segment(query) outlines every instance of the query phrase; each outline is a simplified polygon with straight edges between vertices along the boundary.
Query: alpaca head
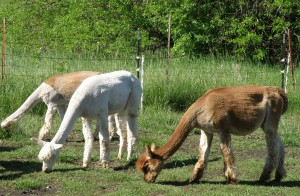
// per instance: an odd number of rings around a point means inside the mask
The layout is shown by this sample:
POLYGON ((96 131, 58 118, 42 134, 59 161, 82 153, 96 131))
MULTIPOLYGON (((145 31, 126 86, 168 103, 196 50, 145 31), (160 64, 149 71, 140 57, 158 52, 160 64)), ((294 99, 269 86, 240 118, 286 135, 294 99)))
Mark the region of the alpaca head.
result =
POLYGON ((163 168, 164 164, 164 160, 158 155, 153 152, 155 149, 155 145, 153 144, 152 143, 151 150, 147 144, 146 147, 146 152, 140 157, 136 163, 136 169, 144 173, 144 181, 148 182, 149 183, 154 183, 157 177, 163 168))
POLYGON ((53 164, 54 165, 59 153, 59 150, 64 146, 61 144, 57 144, 49 142, 47 142, 40 140, 38 143, 43 146, 41 150, 40 151, 38 156, 39 160, 43 162, 42 171, 47 173, 52 171, 53 164))

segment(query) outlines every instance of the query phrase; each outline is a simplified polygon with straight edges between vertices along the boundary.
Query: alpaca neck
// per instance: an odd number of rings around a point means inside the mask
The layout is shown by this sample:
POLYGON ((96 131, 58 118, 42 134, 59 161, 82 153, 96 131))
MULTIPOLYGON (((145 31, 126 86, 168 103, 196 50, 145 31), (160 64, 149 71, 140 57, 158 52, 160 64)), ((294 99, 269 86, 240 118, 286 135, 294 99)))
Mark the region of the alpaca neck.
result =
POLYGON ((51 142, 58 144, 63 144, 66 140, 76 121, 79 116, 79 114, 78 110, 68 109, 59 128, 59 129, 55 135, 51 142))
POLYGON ((179 148, 187 137, 191 130, 195 127, 196 123, 196 117, 197 111, 196 113, 193 109, 189 109, 183 116, 181 119, 174 132, 166 143, 160 148, 154 151, 154 153, 159 155, 160 156, 165 160, 167 159, 175 153, 179 148))
POLYGON ((41 101, 40 94, 41 91, 43 87, 41 84, 26 100, 15 112, 8 117, 7 117, 6 121, 11 121, 16 122, 21 118, 32 108, 39 102, 41 101))

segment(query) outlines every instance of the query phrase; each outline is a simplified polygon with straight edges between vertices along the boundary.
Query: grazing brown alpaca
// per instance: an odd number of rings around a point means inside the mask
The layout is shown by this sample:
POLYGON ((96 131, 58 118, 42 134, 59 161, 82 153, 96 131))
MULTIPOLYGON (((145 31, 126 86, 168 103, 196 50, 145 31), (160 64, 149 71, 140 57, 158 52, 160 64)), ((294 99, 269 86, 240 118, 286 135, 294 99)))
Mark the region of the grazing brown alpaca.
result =
POLYGON ((284 157, 285 153, 278 130, 279 121, 282 114, 287 111, 288 101, 287 97, 282 89, 270 86, 238 86, 236 87, 219 88, 210 90, 196 101, 184 114, 174 132, 169 139, 161 148, 155 149, 155 145, 152 145, 151 149, 146 145, 146 152, 140 157, 136 163, 136 168, 144 173, 144 179, 146 182, 153 183, 163 168, 165 160, 171 156, 177 151, 193 128, 200 128, 201 132, 199 150, 199 159, 194 168, 192 176, 190 180, 191 183, 198 182, 201 178, 208 161, 208 159, 214 132, 219 136, 220 146, 224 161, 224 174, 228 183, 237 184, 236 170, 233 153, 231 147, 231 134, 242 136, 249 134, 260 127, 264 130, 267 146, 267 156, 265 165, 262 173, 259 179, 260 183, 270 180, 272 171, 276 168, 275 177, 275 181, 279 181, 285 176, 286 172, 284 168, 284 157))

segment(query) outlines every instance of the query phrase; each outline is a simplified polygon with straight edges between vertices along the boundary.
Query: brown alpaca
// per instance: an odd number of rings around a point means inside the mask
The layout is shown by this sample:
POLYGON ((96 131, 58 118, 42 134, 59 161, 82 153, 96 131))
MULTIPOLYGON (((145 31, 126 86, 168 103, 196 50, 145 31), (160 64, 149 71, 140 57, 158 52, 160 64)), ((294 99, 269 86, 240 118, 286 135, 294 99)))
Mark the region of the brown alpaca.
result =
POLYGON ((191 183, 198 182, 201 178, 208 161, 208 158, 214 133, 218 134, 220 142, 220 147, 224 161, 224 174, 228 183, 237 184, 236 170, 233 153, 231 147, 231 134, 242 136, 248 135, 260 127, 264 130, 267 146, 267 156, 265 165, 262 173, 259 179, 260 183, 270 180, 272 171, 276 168, 275 177, 275 181, 279 181, 285 176, 286 172, 284 166, 284 157, 285 153, 278 130, 279 121, 282 114, 287 111, 288 101, 287 97, 282 89, 270 86, 239 86, 235 87, 219 88, 210 90, 196 101, 184 114, 174 132, 169 139, 161 148, 155 149, 154 143, 150 149, 146 145, 146 152, 140 157, 136 163, 136 169, 144 173, 144 179, 146 182, 153 183, 163 168, 165 160, 171 156, 177 151, 193 128, 200 128, 201 132, 199 150, 199 159, 194 168, 192 176, 190 180, 191 183))

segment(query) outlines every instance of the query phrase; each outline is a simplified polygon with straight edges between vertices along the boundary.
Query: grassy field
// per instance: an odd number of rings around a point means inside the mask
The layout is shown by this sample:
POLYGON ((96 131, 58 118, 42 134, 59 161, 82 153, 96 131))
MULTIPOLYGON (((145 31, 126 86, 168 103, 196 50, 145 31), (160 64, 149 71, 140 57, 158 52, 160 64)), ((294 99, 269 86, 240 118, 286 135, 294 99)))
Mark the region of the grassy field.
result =
MULTIPOLYGON (((259 130, 250 135, 243 137, 233 136, 233 147, 236 157, 239 185, 226 185, 222 172, 223 162, 219 149, 217 136, 215 138, 208 165, 201 183, 197 184, 189 184, 187 180, 191 177, 193 167, 197 160, 199 140, 199 130, 193 130, 189 135, 181 148, 169 159, 155 184, 148 184, 143 181, 143 176, 135 170, 134 164, 136 160, 144 151, 144 145, 154 143, 158 146, 162 146, 173 132, 185 110, 198 98, 208 90, 215 87, 252 84, 281 86, 280 68, 266 65, 241 62, 228 58, 220 59, 212 57, 192 59, 184 58, 173 58, 169 67, 169 81, 165 79, 165 61, 155 58, 149 59, 145 58, 144 93, 144 107, 139 116, 139 142, 135 150, 134 156, 130 162, 116 160, 119 139, 115 138, 111 143, 111 168, 107 169, 100 168, 99 159, 99 143, 95 141, 92 159, 93 165, 87 169, 81 169, 83 148, 84 143, 79 119, 70 135, 55 165, 52 173, 46 174, 41 172, 42 163, 36 158, 41 147, 29 141, 31 137, 36 137, 43 123, 45 107, 42 103, 38 105, 26 115, 20 121, 9 133, 1 132, 0 137, 0 195, 20 195, 24 194, 41 195, 205 195, 300 195, 300 167, 299 163, 300 129, 299 121, 300 117, 300 93, 298 89, 294 90, 290 84, 288 88, 289 106, 288 112, 282 117, 280 124, 280 131, 286 151, 286 162, 287 176, 282 182, 262 185, 256 183, 263 168, 265 153, 265 142, 263 132, 259 130)), ((79 70, 94 70, 105 72, 121 69, 125 69, 134 73, 136 64, 134 60, 99 60, 92 58, 63 59, 57 58, 32 58, 10 57, 7 61, 5 80, 0 82, 0 119, 3 119, 17 109, 37 86, 51 75, 79 70)), ((57 116, 53 130, 53 136, 60 125, 60 121, 57 116)), ((299 80, 299 75, 296 71, 296 80, 299 80)))

